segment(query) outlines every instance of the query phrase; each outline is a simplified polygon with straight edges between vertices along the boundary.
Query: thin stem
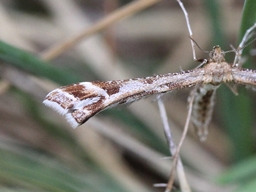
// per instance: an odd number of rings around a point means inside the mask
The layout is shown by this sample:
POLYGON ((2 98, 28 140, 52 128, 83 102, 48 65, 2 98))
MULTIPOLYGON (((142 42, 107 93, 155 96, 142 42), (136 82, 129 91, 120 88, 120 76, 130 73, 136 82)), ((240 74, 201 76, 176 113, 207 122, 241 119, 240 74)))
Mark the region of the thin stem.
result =
POLYGON ((233 67, 238 66, 240 67, 241 65, 241 57, 243 49, 245 45, 245 44, 251 36, 251 32, 256 28, 256 23, 254 23, 254 25, 250 27, 250 28, 246 30, 246 32, 243 37, 242 40, 239 45, 236 51, 236 55, 233 63, 233 67))
MULTIPOLYGON (((166 192, 170 192, 173 186, 174 178, 176 169, 177 173, 182 191, 183 192, 189 192, 191 191, 189 185, 187 181, 186 176, 181 159, 180 159, 179 155, 176 155, 176 158, 173 159, 173 162, 172 169, 168 183, 166 186, 166 192)), ((164 130, 167 141, 169 146, 170 154, 175 157, 175 154, 177 154, 177 149, 172 136, 171 130, 169 124, 167 115, 165 107, 162 100, 159 95, 157 102, 158 100, 158 105, 160 113, 161 118, 164 126, 164 130)))
POLYGON ((170 129, 167 115, 165 107, 162 100, 159 95, 157 100, 160 114, 162 122, 164 127, 164 131, 169 147, 171 156, 173 156, 176 152, 176 146, 174 142, 173 141, 172 132, 171 134, 171 129, 170 129))
MULTIPOLYGON (((178 173, 180 173, 179 175, 182 179, 179 180, 182 181, 183 181, 184 185, 181 185, 181 187, 184 186, 182 189, 182 191, 190 192, 191 191, 189 186, 187 183, 186 177, 183 176, 182 173, 184 171, 183 168, 179 167, 181 165, 180 160, 179 153, 182 145, 187 134, 189 126, 189 123, 191 118, 193 102, 194 102, 195 92, 196 89, 194 89, 191 95, 189 102, 189 107, 188 114, 186 120, 186 121, 182 135, 174 156, 173 157, 173 167, 175 167, 177 166, 178 173), (181 169, 179 171, 178 167, 179 168, 181 169), (183 171, 181 171, 182 169, 183 171)), ((172 188, 174 179, 174 172, 175 174, 174 168, 171 173, 171 177, 169 179, 166 190, 165 192, 170 192, 172 188)))
POLYGON ((62 53, 70 48, 82 40, 98 32, 124 18, 134 14, 160 1, 161 0, 140 0, 138 1, 134 1, 127 5, 117 10, 111 14, 105 17, 101 20, 92 25, 89 29, 85 29, 80 33, 65 40, 53 46, 41 54, 41 57, 46 60, 50 60, 57 57, 58 56, 62 53))

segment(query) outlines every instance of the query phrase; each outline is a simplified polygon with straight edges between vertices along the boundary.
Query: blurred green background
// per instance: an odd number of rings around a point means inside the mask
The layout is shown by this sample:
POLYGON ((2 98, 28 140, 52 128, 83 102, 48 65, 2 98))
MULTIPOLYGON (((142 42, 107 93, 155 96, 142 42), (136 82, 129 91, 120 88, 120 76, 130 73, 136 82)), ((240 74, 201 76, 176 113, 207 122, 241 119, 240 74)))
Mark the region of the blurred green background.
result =
MULTIPOLYGON (((48 191, 53 192, 100 191, 164 191, 164 188, 154 188, 153 184, 167 182, 171 167, 171 160, 163 159, 169 155, 155 96, 129 105, 107 110, 90 119, 88 122, 76 129, 72 129, 64 118, 41 103, 48 92, 59 86, 82 81, 108 80, 147 76, 196 68, 197 64, 193 61, 191 48, 184 16, 177 2, 164 0, 121 21, 86 39, 49 61, 45 61, 43 53, 56 44, 78 34, 120 7, 127 5, 131 1, 105 0, 68 0, 56 1, 46 0, 42 1, 30 0, 19 1, 15 0, 2 0, 0 4, 0 119, 0 191, 48 191)), ((255 191, 256 183, 255 129, 255 92, 238 86, 239 94, 237 97, 223 84, 217 94, 216 104, 207 142, 200 143, 192 126, 181 151, 181 157, 185 165, 185 170, 193 191, 255 191)), ((253 0, 243 1, 236 0, 218 1, 214 0, 192 1, 184 0, 183 2, 188 11, 194 38, 203 50, 211 50, 213 46, 218 44, 225 50, 230 50, 229 44, 237 47, 244 33, 256 20, 256 4, 253 0)), ((190 90, 180 90, 164 95, 164 99, 175 142, 179 141, 187 113, 187 99, 190 90)), ((244 51, 245 67, 255 69, 255 59, 250 53, 256 43, 251 43, 244 51)), ((197 49, 197 58, 207 58, 207 55, 197 49)), ((233 62, 234 54, 230 53, 226 56, 228 62, 233 62)), ((175 185, 175 190, 179 191, 178 181, 175 185)))

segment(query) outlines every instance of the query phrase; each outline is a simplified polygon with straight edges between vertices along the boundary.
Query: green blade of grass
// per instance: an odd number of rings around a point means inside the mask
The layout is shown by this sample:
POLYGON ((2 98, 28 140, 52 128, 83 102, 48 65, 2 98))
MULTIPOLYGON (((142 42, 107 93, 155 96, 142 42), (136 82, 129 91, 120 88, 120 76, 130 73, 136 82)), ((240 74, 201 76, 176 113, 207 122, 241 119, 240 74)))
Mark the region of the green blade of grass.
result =
POLYGON ((0 42, 0 60, 1 60, 13 66, 21 69, 34 75, 44 77, 51 80, 56 82, 62 85, 67 84, 73 83, 81 81, 81 80, 82 79, 75 75, 70 72, 57 68, 42 60, 32 54, 29 53, 10 45, 1 41, 0 42))
MULTIPOLYGON (((232 113, 226 111, 230 117, 227 119, 230 119, 229 123, 225 123, 228 125, 229 133, 234 145, 234 160, 238 161, 250 156, 254 153, 253 145, 254 139, 252 135, 254 127, 253 125, 253 121, 255 118, 255 114, 253 108, 253 99, 249 95, 250 90, 243 90, 244 91, 240 91, 238 97, 235 98, 235 101, 231 95, 227 98, 227 102, 229 102, 231 107, 229 109, 232 113), (233 112, 236 116, 232 117, 233 112)), ((252 0, 246 0, 243 8, 241 24, 240 23, 239 41, 237 44, 241 41, 247 29, 249 29, 256 21, 256 1, 252 0)), ((242 66, 248 68, 246 67, 252 66, 250 57, 249 53, 252 44, 246 47, 243 51, 243 57, 248 58, 248 61, 242 66)))
POLYGON ((38 191, 43 190, 51 192, 65 191, 70 192, 93 191, 127 191, 117 183, 98 168, 92 166, 84 167, 83 170, 88 170, 85 172, 81 172, 73 167, 58 161, 57 159, 51 158, 39 153, 35 152, 32 150, 25 149, 20 146, 14 146, 10 147, 10 144, 7 148, 3 146, 0 147, 1 158, 0 159, 0 184, 15 183, 16 187, 20 186, 20 187, 25 189, 38 191))
MULTIPOLYGON (((236 164, 226 171, 218 178, 218 182, 223 183, 221 184, 235 183, 239 182, 242 183, 250 178, 255 178, 254 177, 256 170, 256 156, 254 156, 252 157, 247 159, 237 164, 236 164)), ((256 179, 252 179, 254 180, 256 179)))

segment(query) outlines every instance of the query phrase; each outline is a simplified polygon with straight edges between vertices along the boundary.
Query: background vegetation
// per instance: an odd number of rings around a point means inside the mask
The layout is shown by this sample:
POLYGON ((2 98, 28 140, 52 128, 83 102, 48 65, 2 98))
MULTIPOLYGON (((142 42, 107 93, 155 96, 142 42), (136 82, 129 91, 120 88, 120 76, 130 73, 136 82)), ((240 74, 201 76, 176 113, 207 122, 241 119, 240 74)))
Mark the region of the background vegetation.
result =
MULTIPOLYGON (((153 187, 153 183, 165 183, 168 179, 172 161, 161 158, 169 155, 157 106, 154 97, 137 102, 129 106, 124 106, 104 111, 75 130, 70 127, 64 118, 42 104, 43 99, 48 92, 59 86, 81 81, 109 80, 130 78, 190 69, 196 67, 197 63, 193 62, 191 48, 184 16, 177 2, 164 0, 148 0, 152 5, 147 8, 138 8, 137 13, 128 12, 129 17, 120 20, 115 14, 113 24, 105 23, 100 29, 93 30, 94 24, 115 11, 127 6, 130 1, 106 0, 72 0, 53 1, 49 0, 39 1, 32 0, 16 1, 5 0, 0 2, 0 63, 0 191, 48 191, 52 192, 65 191, 69 192, 84 191, 163 191, 163 189, 153 187), (84 32, 88 36, 79 39, 77 44, 69 45, 67 50, 61 49, 58 55, 53 49, 65 41, 74 42, 75 38, 84 32)), ((181 151, 181 157, 185 165, 189 183, 194 191, 254 191, 256 183, 255 134, 255 92, 239 87, 239 96, 235 96, 224 84, 218 91, 214 116, 207 141, 201 143, 195 134, 192 126, 181 151)), ((238 0, 218 1, 184 1, 183 2, 188 11, 196 42, 205 50, 211 50, 213 45, 220 44, 226 51, 230 44, 237 46, 244 33, 256 20, 256 3, 251 0, 243 2, 238 0)), ((187 112, 187 98, 190 90, 181 90, 168 94, 164 97, 172 131, 177 143, 183 128, 187 112)), ((249 54, 254 42, 245 51, 245 57, 249 59, 245 66, 249 68, 255 68, 255 59, 249 54)), ((234 55, 231 53, 226 56, 229 62, 233 61, 234 55)), ((198 50, 198 58, 209 57, 198 50)), ((176 190, 180 189, 177 182, 176 190)))

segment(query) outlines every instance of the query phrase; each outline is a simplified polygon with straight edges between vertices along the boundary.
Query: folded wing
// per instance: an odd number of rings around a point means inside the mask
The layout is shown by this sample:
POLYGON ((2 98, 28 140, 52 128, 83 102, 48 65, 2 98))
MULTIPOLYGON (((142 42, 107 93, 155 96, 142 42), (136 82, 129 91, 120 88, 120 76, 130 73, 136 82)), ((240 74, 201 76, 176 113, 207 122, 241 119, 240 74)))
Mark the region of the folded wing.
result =
POLYGON ((133 102, 147 96, 166 92, 187 87, 191 87, 202 82, 203 69, 194 69, 196 70, 178 73, 171 73, 149 77, 114 81, 98 82, 83 82, 62 87, 54 90, 47 95, 43 103, 66 117, 71 126, 75 128, 87 121, 90 117, 107 108, 112 107, 118 104, 124 104, 133 102))

